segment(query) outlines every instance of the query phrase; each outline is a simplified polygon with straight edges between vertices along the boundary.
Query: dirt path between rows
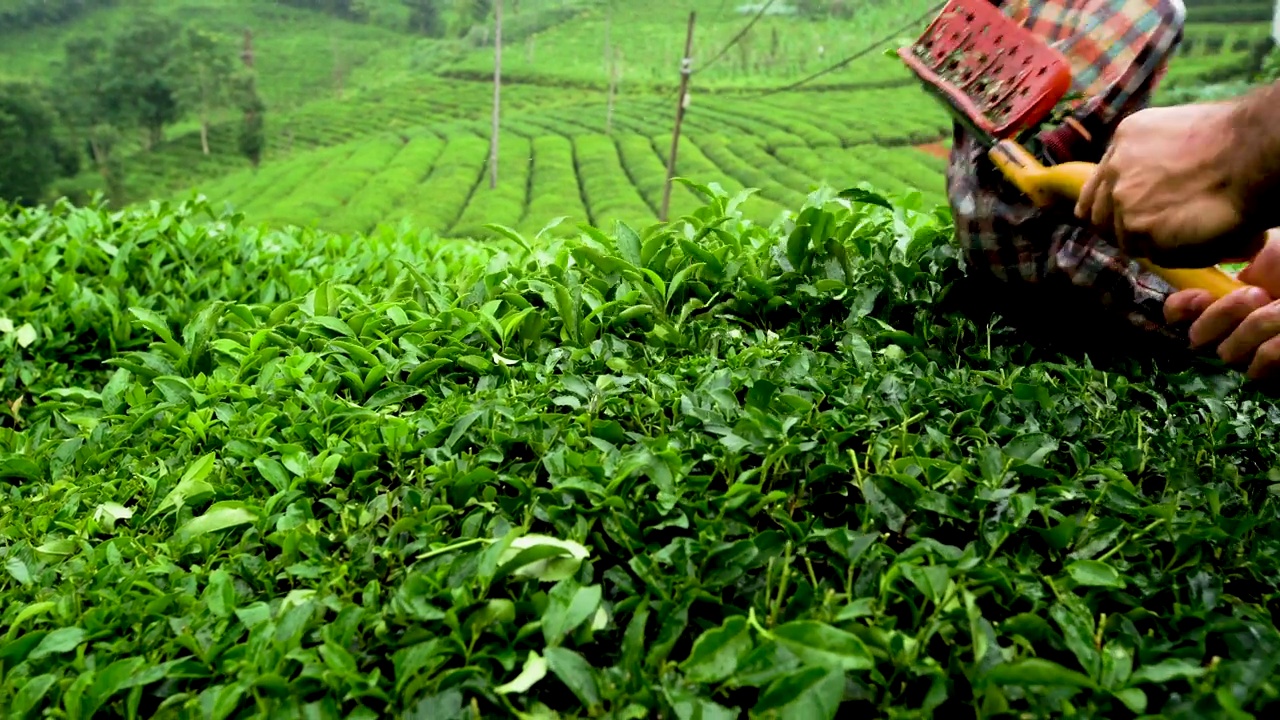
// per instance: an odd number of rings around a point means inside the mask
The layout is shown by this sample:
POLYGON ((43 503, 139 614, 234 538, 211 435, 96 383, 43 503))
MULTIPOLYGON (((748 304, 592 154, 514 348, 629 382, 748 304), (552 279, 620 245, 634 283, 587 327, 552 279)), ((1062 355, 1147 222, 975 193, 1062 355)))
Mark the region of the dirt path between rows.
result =
POLYGON ((950 155, 950 151, 948 147, 939 142, 922 145, 916 145, 917 149, 942 159, 948 159, 950 155))

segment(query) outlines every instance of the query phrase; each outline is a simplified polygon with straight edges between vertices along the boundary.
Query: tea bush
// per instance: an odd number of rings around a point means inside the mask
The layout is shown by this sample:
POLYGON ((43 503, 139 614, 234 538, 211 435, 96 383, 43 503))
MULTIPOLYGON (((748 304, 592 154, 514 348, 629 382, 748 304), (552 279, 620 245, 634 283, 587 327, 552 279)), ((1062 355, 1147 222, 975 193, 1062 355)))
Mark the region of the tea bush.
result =
POLYGON ((1280 642, 1274 619, 1280 563, 1275 405, 1215 367, 1164 367, 1138 360, 1109 368, 1035 349, 1004 325, 958 314, 949 301, 964 277, 946 212, 892 204, 867 189, 816 193, 772 227, 745 221, 742 195, 696 186, 705 203, 672 225, 526 237, 505 229, 485 243, 440 240, 406 228, 353 237, 253 227, 198 200, 113 212, 97 206, 11 210, 0 222, 0 340, 6 351, 0 388, 0 705, 18 717, 613 718, 1080 716, 1244 717, 1275 708, 1280 642))

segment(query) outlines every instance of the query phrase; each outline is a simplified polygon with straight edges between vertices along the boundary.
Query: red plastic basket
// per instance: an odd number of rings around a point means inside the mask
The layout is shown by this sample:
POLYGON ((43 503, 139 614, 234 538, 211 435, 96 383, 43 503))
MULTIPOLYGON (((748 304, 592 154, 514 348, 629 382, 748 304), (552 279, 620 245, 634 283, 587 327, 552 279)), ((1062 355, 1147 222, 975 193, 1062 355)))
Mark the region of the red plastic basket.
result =
POLYGON ((939 90, 977 127, 998 139, 1013 137, 1047 117, 1071 87, 1071 68, 1065 56, 1004 14, 987 0, 950 0, 913 46, 898 49, 899 57, 924 81, 939 90))

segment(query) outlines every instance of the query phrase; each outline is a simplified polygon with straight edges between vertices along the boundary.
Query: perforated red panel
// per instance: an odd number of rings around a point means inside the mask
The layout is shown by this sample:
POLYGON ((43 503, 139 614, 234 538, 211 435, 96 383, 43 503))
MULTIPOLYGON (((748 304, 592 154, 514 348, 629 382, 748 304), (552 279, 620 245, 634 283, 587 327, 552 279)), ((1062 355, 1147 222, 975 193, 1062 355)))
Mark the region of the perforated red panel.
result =
POLYGON ((939 89, 977 126, 997 138, 1011 137, 1043 120, 1071 88, 1071 66, 1061 53, 1003 14, 986 0, 950 0, 913 46, 899 49, 900 58, 922 79, 939 89))

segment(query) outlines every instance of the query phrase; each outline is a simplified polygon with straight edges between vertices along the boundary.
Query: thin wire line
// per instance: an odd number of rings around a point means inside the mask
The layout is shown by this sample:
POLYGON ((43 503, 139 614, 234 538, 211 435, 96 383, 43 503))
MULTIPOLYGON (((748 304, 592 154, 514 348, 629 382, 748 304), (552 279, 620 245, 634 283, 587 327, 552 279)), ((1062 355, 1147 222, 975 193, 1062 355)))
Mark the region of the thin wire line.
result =
POLYGON ((762 97, 793 90, 814 80, 844 67, 877 49, 877 48, 928 19, 931 15, 936 15, 947 3, 943 2, 936 5, 925 13, 891 32, 886 36, 850 56, 827 68, 786 86, 747 94, 756 97, 762 97))
POLYGON ((728 41, 728 45, 722 47, 720 51, 702 67, 697 69, 690 73, 690 76, 695 76, 699 73, 715 64, 747 34, 764 15, 765 10, 768 10, 773 4, 775 0, 768 0, 751 21, 734 36, 732 40, 728 41))

